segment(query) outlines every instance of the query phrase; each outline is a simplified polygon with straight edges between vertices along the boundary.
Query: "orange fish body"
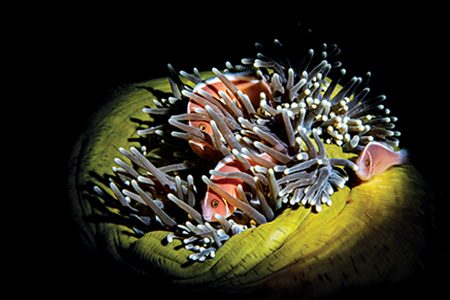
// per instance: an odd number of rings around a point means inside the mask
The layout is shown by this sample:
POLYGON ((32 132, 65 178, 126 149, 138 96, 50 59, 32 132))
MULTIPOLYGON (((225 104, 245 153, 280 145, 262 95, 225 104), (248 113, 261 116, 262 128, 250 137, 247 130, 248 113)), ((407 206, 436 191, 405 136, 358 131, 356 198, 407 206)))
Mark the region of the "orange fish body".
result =
MULTIPOLYGON (((215 214, 221 215, 226 218, 233 214, 236 208, 208 187, 205 197, 202 203, 202 215, 206 221, 216 221, 215 214)), ((210 179, 222 189, 235 198, 239 198, 237 194, 238 185, 244 185, 244 181, 242 179, 234 178, 224 178, 226 177, 212 175, 210 179)), ((224 173, 239 172, 245 172, 241 164, 231 155, 220 161, 214 170, 224 173)), ((268 154, 264 153, 257 156, 261 158, 273 162, 273 160, 268 154)), ((252 167, 258 164, 248 157, 248 161, 252 167)))
POLYGON ((395 151, 384 144, 377 142, 371 142, 366 145, 356 162, 359 168, 356 173, 359 178, 364 181, 370 180, 374 176, 382 173, 392 166, 397 165, 404 163, 407 157, 407 153, 405 150, 395 151))
MULTIPOLYGON (((216 219, 214 216, 216 213, 222 216, 227 217, 231 215, 235 211, 235 207, 226 202, 223 198, 216 194, 213 190, 208 187, 205 197, 202 203, 202 212, 203 216, 206 221, 215 221, 216 219)), ((238 196, 237 195, 237 186, 243 183, 243 181, 239 179, 231 178, 225 178, 217 176, 212 175, 210 178, 214 183, 219 184, 221 188, 234 197, 238 196)), ((218 164, 215 169, 223 173, 236 172, 240 171, 240 166, 238 162, 234 160, 232 156, 228 156, 221 160, 218 164)))
MULTIPOLYGON (((253 76, 241 74, 226 74, 225 77, 242 92, 247 95, 255 108, 259 105, 260 98, 260 94, 264 92, 269 98, 271 97, 270 88, 265 82, 260 80, 253 76)), ((220 100, 223 97, 218 93, 223 92, 235 103, 237 107, 242 108, 239 102, 236 98, 219 78, 213 77, 195 86, 193 92, 198 94, 202 91, 220 100)), ((217 159, 217 155, 216 151, 212 145, 205 141, 190 141, 189 144, 193 151, 198 155, 202 157, 208 158, 213 161, 217 159)), ((197 128, 211 136, 214 135, 209 121, 189 121, 190 126, 197 128)), ((204 107, 191 99, 188 104, 187 109, 188 113, 196 113, 196 109, 204 107)))

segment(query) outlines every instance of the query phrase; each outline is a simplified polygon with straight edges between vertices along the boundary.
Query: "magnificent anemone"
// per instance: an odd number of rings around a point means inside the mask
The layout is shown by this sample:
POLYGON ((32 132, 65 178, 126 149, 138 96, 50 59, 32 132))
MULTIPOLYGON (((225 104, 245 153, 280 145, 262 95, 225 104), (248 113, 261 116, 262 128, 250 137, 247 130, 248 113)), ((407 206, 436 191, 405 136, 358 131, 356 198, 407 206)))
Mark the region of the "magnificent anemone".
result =
MULTIPOLYGON (((396 119, 382 103, 386 96, 370 97, 370 90, 367 86, 370 76, 345 78, 345 70, 335 58, 340 51, 338 47, 324 45, 319 57, 310 49, 301 64, 296 66, 277 58, 258 53, 255 58, 243 59, 241 66, 228 63, 223 71, 213 68, 211 73, 176 71, 169 65, 168 91, 157 90, 162 86, 160 80, 138 85, 118 98, 125 103, 109 108, 117 115, 123 114, 123 107, 128 106, 127 113, 136 113, 138 126, 116 127, 117 123, 135 115, 120 116, 115 122, 103 120, 96 125, 107 126, 109 134, 97 129, 87 137, 92 144, 77 154, 89 162, 77 165, 72 187, 75 192, 81 189, 79 182, 92 182, 92 187, 74 197, 75 209, 79 215, 97 213, 121 217, 127 235, 113 227, 100 229, 108 236, 113 232, 117 237, 115 256, 122 260, 121 251, 129 251, 142 260, 145 272, 165 274, 172 281, 201 288, 233 286, 247 291, 262 286, 275 290, 288 287, 295 293, 316 294, 326 293, 338 287, 338 283, 329 283, 326 290, 319 287, 334 276, 342 279, 343 285, 366 284, 384 279, 395 280, 402 277, 417 259, 422 243, 420 224, 421 191, 410 188, 420 181, 411 166, 394 167, 383 173, 388 167, 404 162, 398 151, 400 133, 394 130, 396 119), (357 175, 362 164, 371 164, 381 157, 379 150, 387 151, 392 160, 374 178, 357 175), (404 264, 395 267, 379 258, 378 250, 371 249, 371 242, 383 244, 390 253, 392 246, 415 250, 405 256, 403 250, 388 254, 404 264), (113 174, 103 175, 105 162, 102 157, 101 168, 87 170, 98 164, 89 155, 100 155, 99 149, 118 149, 111 163, 113 174), (404 224, 413 224, 406 231, 413 239, 398 242, 399 227, 392 225, 400 219, 404 224), (349 261, 338 257, 355 250, 364 262, 356 268, 354 256, 349 255, 354 271, 348 271, 349 261), (371 154, 367 149, 373 142, 384 146, 371 154), (92 202, 99 203, 104 211, 92 211, 92 202), (400 217, 395 214, 400 208, 409 213, 400 217), (245 234, 251 244, 236 240, 245 234), (204 273, 215 268, 216 273, 209 278, 204 273), (370 160, 359 161, 362 153, 369 155, 370 160), (310 275, 298 270, 306 266, 310 268, 310 275), (90 170, 102 175, 100 179, 91 176, 90 170), (272 277, 281 278, 278 285, 270 281, 272 277), (140 105, 145 106, 139 114, 135 109, 140 105), (361 275, 360 269, 368 268, 367 274, 361 275), (363 183, 358 177, 372 180, 363 183), (415 193, 416 202, 409 202, 415 193), (375 263, 366 264, 366 257, 375 263), (217 278, 229 278, 220 283, 217 278), (342 260, 334 265, 329 261, 342 260), (316 249, 311 254, 307 248, 316 249)), ((83 226, 92 232, 100 230, 89 224, 83 226)), ((275 47, 282 48, 281 43, 275 39, 275 47)))

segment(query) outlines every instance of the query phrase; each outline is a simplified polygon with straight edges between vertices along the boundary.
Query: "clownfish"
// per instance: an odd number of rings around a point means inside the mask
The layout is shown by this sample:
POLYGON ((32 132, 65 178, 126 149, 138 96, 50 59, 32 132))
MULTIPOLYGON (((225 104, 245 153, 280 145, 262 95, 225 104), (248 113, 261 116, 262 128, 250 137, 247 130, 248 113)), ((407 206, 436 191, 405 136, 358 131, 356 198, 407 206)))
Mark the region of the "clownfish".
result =
MULTIPOLYGON (((203 218, 207 221, 217 221, 214 214, 218 214, 226 218, 235 213, 236 207, 232 205, 226 200, 209 187, 202 202, 202 212, 203 218)), ((239 198, 238 193, 238 186, 245 183, 243 179, 236 177, 231 178, 216 175, 214 171, 210 179, 212 182, 220 186, 220 188, 235 198, 239 198)), ((213 170, 222 173, 228 173, 245 172, 242 164, 231 155, 221 160, 213 170)), ((263 153, 256 155, 260 158, 272 162, 274 162, 270 155, 263 153)), ((248 157, 245 157, 251 166, 258 165, 255 161, 248 157)))
MULTIPOLYGON (((202 212, 203 218, 207 221, 216 221, 215 214, 218 214, 226 218, 235 212, 235 207, 230 204, 220 196, 208 187, 204 198, 202 202, 202 212)), ((211 175, 210 180, 219 185, 224 190, 232 196, 236 198, 238 185, 242 184, 242 180, 235 178, 227 178, 211 175)), ((225 173, 234 172, 240 172, 240 165, 232 156, 228 156, 221 160, 215 168, 215 170, 225 173)))
MULTIPOLYGON (((258 107, 261 93, 265 93, 269 98, 271 97, 270 86, 265 82, 256 78, 256 77, 243 73, 241 74, 224 74, 223 76, 229 81, 238 89, 249 97, 253 107, 258 107)), ((194 94, 206 93, 213 97, 220 99, 222 98, 221 93, 225 93, 231 101, 235 103, 238 108, 241 108, 241 105, 234 95, 218 77, 213 77, 202 82, 196 85, 193 90, 194 94)), ((218 155, 212 145, 205 141, 191 140, 189 144, 192 150, 198 155, 215 161, 218 155)), ((192 127, 197 128, 211 136, 214 134, 209 121, 197 121, 192 120, 187 123, 192 127)), ((196 109, 204 107, 195 101, 195 99, 190 99, 187 108, 188 113, 196 113, 196 109)))
POLYGON ((401 164, 405 162, 407 158, 407 151, 403 149, 399 151, 395 151, 384 144, 377 142, 369 142, 365 147, 360 155, 356 161, 359 168, 356 174, 362 181, 366 181, 371 179, 374 176, 382 173, 392 166, 401 164))

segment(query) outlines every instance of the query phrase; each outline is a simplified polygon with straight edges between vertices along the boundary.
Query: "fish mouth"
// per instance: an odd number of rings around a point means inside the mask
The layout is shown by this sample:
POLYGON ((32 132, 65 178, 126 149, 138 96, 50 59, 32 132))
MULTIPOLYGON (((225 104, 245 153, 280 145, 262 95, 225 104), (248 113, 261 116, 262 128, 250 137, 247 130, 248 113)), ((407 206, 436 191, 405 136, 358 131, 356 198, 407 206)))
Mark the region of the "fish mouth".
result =
MULTIPOLYGON (((252 293, 258 290, 274 295, 286 289, 294 293, 318 296, 326 295, 346 286, 374 284, 382 281, 379 274, 383 274, 383 280, 394 282, 409 274, 416 264, 423 246, 422 215, 420 208, 426 193, 413 187, 421 186, 421 179, 412 166, 406 165, 381 174, 376 182, 369 182, 350 188, 344 185, 330 196, 334 205, 326 206, 318 214, 311 203, 305 203, 304 207, 298 203, 278 212, 270 219, 265 212, 257 211, 264 219, 255 214, 253 218, 235 216, 219 229, 213 227, 222 246, 210 251, 206 257, 193 252, 196 244, 189 243, 190 236, 181 239, 176 235, 182 231, 210 230, 213 217, 207 214, 199 217, 194 211, 180 212, 174 199, 184 198, 188 203, 191 186, 188 176, 168 182, 163 173, 159 182, 154 182, 157 192, 171 194, 167 219, 155 213, 161 205, 155 196, 152 210, 145 206, 147 192, 142 186, 152 185, 148 179, 138 177, 120 186, 114 183, 120 193, 127 190, 122 200, 110 186, 124 173, 116 170, 127 166, 120 164, 113 173, 110 165, 119 154, 111 145, 131 145, 132 149, 121 149, 121 153, 127 158, 131 155, 138 160, 134 163, 141 175, 149 171, 139 153, 146 158, 157 157, 173 168, 182 167, 184 156, 174 164, 170 160, 177 155, 187 153, 191 158, 193 180, 198 194, 203 195, 208 185, 201 180, 215 166, 199 159, 187 143, 175 142, 166 135, 149 137, 136 132, 136 125, 128 121, 131 115, 146 123, 149 115, 140 110, 155 97, 145 86, 166 93, 170 91, 169 84, 158 81, 150 81, 116 95, 111 103, 96 118, 91 128, 75 148, 72 165, 73 171, 69 181, 69 192, 75 219, 89 244, 103 253, 112 253, 114 258, 145 274, 164 277, 172 283, 201 290, 252 293), (171 186, 183 185, 186 181, 186 195, 180 195, 171 186), (88 221, 94 216, 102 216, 102 222, 88 221), (410 240, 399 238, 405 234, 415 237, 410 240), (143 203, 129 204, 133 199, 141 199, 143 203), (202 220, 204 227, 196 226, 195 220, 202 220), (221 231, 230 226, 225 236, 221 231), (255 219, 262 221, 255 225, 255 219), (405 250, 409 255, 403 256, 405 250)), ((323 144, 327 157, 320 157, 320 140, 312 138, 309 156, 316 152, 317 157, 311 167, 316 179, 333 168, 334 159, 355 157, 342 151, 342 146, 323 144)), ((302 167, 296 164, 282 170, 282 174, 301 177, 302 167)), ((295 190, 289 191, 288 182, 281 181, 289 198, 294 199, 295 190)), ((179 169, 178 174, 182 175, 185 169, 179 169)), ((159 169, 165 165, 154 163, 159 169)), ((316 180, 319 186, 325 181, 316 180)), ((148 127, 139 129, 149 131, 148 127)))

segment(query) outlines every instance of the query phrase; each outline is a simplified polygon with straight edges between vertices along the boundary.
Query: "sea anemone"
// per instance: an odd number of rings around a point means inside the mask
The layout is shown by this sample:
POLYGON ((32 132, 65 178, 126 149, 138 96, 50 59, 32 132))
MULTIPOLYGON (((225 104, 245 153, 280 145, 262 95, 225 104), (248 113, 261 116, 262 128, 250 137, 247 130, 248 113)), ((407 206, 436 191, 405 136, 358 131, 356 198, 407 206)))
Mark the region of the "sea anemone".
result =
MULTIPOLYGON (((169 64, 169 92, 162 89, 159 81, 134 86, 132 90, 111 105, 112 115, 99 123, 108 127, 108 134, 97 130, 82 157, 100 153, 98 149, 118 149, 117 156, 111 162, 113 174, 103 176, 105 161, 102 157, 102 168, 92 169, 93 163, 78 164, 73 176, 78 181, 91 182, 92 186, 74 200, 75 208, 82 215, 96 213, 121 217, 127 236, 113 227, 101 231, 119 235, 117 249, 125 249, 145 262, 139 268, 149 272, 165 274, 171 281, 200 288, 232 286, 248 292, 262 286, 274 290, 289 288, 294 293, 318 295, 332 291, 340 286, 329 277, 336 273, 345 286, 377 282, 389 272, 393 280, 403 277, 417 260, 422 243, 421 220, 420 203, 423 196, 419 190, 410 189, 420 181, 411 166, 394 167, 365 183, 358 180, 358 157, 369 143, 376 141, 395 155, 398 149, 400 132, 394 130, 396 119, 382 103, 386 96, 369 97, 368 81, 371 75, 350 78, 345 84, 345 70, 335 58, 340 51, 338 47, 323 45, 318 58, 309 50, 300 66, 292 66, 284 57, 273 59, 259 52, 255 58, 243 59, 241 66, 228 63, 223 71, 213 68, 211 73, 177 71, 169 64), (413 250, 408 256, 396 252, 389 254, 404 263, 392 273, 393 266, 385 263, 367 243, 373 239, 376 245, 391 228, 385 244, 413 250), (349 276, 347 258, 330 267, 326 265, 349 251, 357 251, 362 259, 371 258, 378 273, 371 269, 363 276, 356 265, 360 264, 364 269, 366 263, 356 263, 350 258, 357 276, 349 276), (400 218, 405 224, 415 224, 406 230, 414 238, 407 241, 396 241, 400 229, 393 225, 399 218, 395 212, 401 209, 410 212, 400 218), (138 125, 119 129, 116 124, 132 116, 138 125), (104 212, 92 212, 93 203, 99 203, 104 212), (362 230, 373 221, 374 233, 362 230), (122 148, 117 142, 125 142, 128 137, 129 149, 122 148), (97 172, 103 179, 95 179, 87 170, 97 172), (331 282, 328 288, 321 290, 324 279, 331 282), (306 266, 310 267, 310 275, 298 270, 306 266), (208 278, 205 271, 215 269, 216 274, 208 278), (125 104, 129 115, 120 115, 125 104), (278 285, 270 280, 271 276, 280 279, 278 285), (323 244, 328 242, 334 246, 327 250, 323 244), (145 106, 140 113, 135 110, 140 105, 145 106), (316 255, 309 251, 308 247, 316 249, 316 255), (414 194, 416 202, 408 203, 414 194), (157 98, 148 101, 150 94, 157 98), (226 280, 216 281, 224 275, 226 280), (317 262, 311 260, 313 254, 317 262)), ((404 161, 391 159, 389 166, 399 164, 404 161)), ((78 191, 83 188, 76 184, 71 189, 78 191)), ((275 47, 282 48, 281 43, 275 39, 275 47)))

